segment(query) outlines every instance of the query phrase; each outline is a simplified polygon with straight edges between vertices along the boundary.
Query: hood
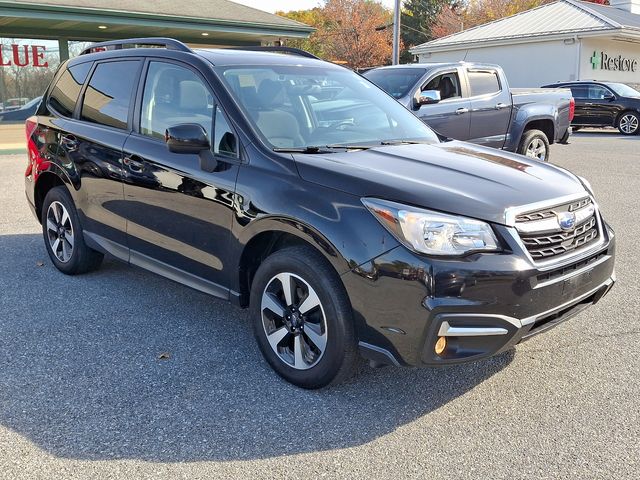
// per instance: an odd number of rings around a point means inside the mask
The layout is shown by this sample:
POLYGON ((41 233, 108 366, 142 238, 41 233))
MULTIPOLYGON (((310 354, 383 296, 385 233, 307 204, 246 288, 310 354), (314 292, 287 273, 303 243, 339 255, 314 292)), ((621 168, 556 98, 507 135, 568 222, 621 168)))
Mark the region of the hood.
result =
POLYGON ((579 193, 587 194, 581 182, 572 174, 561 168, 521 156, 486 147, 456 141, 446 143, 427 145, 423 144, 377 147, 367 150, 316 155, 294 154, 300 175, 304 180, 362 197, 374 197, 413 205, 439 211, 452 213, 497 223, 505 224, 505 210, 510 207, 524 205, 579 193))

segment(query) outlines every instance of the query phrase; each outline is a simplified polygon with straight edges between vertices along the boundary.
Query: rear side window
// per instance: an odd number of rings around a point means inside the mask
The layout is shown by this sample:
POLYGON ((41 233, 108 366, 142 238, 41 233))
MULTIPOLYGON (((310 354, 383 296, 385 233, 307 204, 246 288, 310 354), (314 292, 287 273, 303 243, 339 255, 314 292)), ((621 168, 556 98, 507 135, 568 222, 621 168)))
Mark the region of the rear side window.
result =
POLYGON ((588 97, 588 90, 589 90, 587 86, 572 86, 570 87, 572 94, 573 97, 579 99, 587 99, 588 97))
POLYGON ((499 92, 501 90, 499 80, 496 72, 484 71, 468 71, 471 93, 472 96, 486 95, 499 92))
POLYGON ((92 62, 87 62, 66 68, 57 81, 49 96, 49 105, 58 113, 67 117, 72 117, 77 99, 91 67, 92 62))
POLYGON ((98 64, 90 80, 84 95, 81 115, 81 119, 90 122, 126 130, 130 103, 132 99, 132 94, 137 78, 139 61, 118 61, 98 64))

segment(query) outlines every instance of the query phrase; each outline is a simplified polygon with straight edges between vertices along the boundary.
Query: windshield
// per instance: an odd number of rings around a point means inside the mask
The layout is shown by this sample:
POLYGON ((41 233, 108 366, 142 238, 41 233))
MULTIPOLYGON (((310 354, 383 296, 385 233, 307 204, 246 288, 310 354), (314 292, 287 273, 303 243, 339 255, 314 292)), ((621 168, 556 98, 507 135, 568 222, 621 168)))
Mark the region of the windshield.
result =
POLYGON ((350 70, 332 67, 328 68, 293 65, 283 66, 233 66, 216 68, 245 112, 247 117, 270 145, 275 149, 339 146, 370 146, 398 142, 414 142, 437 143, 438 139, 435 133, 404 107, 369 82, 350 70))
POLYGON ((365 72, 364 76, 395 98, 400 98, 408 94, 410 90, 427 71, 422 68, 400 68, 396 69, 376 69, 365 72))
POLYGON ((617 95, 625 97, 640 97, 640 92, 633 88, 625 84, 619 83, 607 83, 606 85, 614 91, 617 95))

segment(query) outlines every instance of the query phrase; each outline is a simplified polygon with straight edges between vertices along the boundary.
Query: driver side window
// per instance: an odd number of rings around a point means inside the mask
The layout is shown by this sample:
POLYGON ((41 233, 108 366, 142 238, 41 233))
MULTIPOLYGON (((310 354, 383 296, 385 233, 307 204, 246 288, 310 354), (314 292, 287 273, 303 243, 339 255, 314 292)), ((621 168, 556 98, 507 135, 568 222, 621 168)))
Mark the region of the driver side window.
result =
POLYGON ((422 91, 431 90, 436 90, 440 92, 441 100, 460 98, 462 97, 459 76, 457 72, 453 71, 453 72, 444 73, 433 78, 422 88, 422 91))
POLYGON ((187 123, 201 124, 211 142, 212 137, 213 115, 213 98, 208 89, 194 72, 186 68, 173 64, 153 61, 149 65, 143 95, 140 125, 140 132, 145 135, 160 139, 164 139, 165 130, 169 127, 187 123))

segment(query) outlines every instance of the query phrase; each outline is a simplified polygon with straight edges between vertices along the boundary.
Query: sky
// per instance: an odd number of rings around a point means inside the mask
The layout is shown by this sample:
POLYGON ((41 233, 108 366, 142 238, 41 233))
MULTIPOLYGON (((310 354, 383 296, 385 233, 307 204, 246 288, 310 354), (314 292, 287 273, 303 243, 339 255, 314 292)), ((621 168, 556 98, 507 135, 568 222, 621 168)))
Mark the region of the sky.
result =
MULTIPOLYGON (((277 11, 304 10, 313 8, 319 6, 323 3, 321 0, 232 0, 232 1, 273 13, 277 11)), ((387 7, 392 8, 395 0, 382 0, 379 2, 387 7)))

